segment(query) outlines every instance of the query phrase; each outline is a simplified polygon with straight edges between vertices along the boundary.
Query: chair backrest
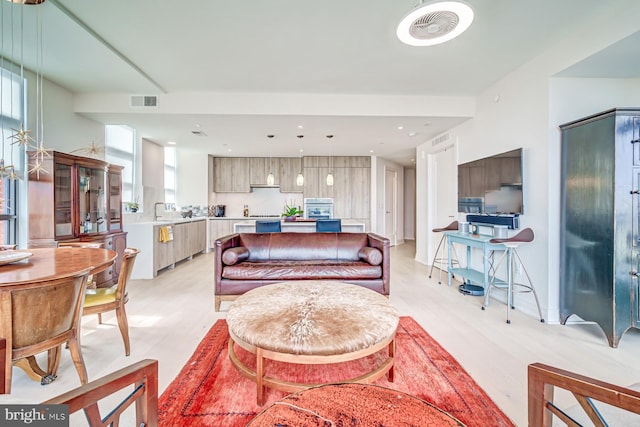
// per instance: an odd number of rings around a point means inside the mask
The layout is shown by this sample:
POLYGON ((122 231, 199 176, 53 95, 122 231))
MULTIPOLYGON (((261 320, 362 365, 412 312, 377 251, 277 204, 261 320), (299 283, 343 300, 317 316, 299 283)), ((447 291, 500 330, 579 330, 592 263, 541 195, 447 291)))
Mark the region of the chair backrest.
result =
POLYGON ((256 232, 260 233, 261 232, 281 232, 281 224, 279 220, 275 221, 271 220, 269 221, 265 221, 257 220, 256 223, 256 232))
MULTIPOLYGON (((38 353, 65 342, 78 331, 89 269, 81 272, 44 281, 29 284, 17 285, 1 290, 10 294, 11 308, 11 342, 12 360, 38 353)), ((10 332, 0 330, 0 335, 10 332)))
POLYGON ((341 219, 317 219, 316 222, 316 232, 341 232, 341 219))
POLYGON ((126 286, 131 274, 136 257, 140 251, 135 248, 126 248, 124 251, 122 264, 119 275, 116 293, 116 299, 121 299, 125 295, 126 291, 126 286))

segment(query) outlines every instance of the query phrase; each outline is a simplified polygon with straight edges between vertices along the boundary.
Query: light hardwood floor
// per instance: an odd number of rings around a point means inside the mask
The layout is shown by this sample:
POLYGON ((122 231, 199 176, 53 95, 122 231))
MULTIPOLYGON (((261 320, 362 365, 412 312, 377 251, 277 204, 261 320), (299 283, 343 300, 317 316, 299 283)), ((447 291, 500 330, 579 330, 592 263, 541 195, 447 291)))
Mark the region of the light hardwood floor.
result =
MULTIPOLYGON (((519 426, 527 425, 527 388, 526 368, 529 363, 542 362, 624 386, 640 383, 640 332, 633 330, 625 334, 617 349, 610 348, 600 328, 594 324, 558 325, 541 324, 538 320, 514 309, 510 326, 505 323, 505 306, 494 300, 485 311, 480 310, 481 297, 462 296, 455 287, 437 283, 437 275, 428 280, 428 267, 415 261, 413 243, 392 247, 391 298, 401 315, 412 316, 447 350, 451 353, 506 414, 519 426)), ((84 317, 81 342, 89 378, 94 379, 144 358, 158 359, 160 372, 159 387, 162 392, 186 362, 199 342, 216 320, 225 316, 225 312, 216 313, 213 309, 213 253, 199 255, 162 273, 155 280, 133 280, 129 286, 130 301, 127 305, 130 326, 131 356, 126 358, 114 315, 103 316, 106 324, 98 326, 96 316, 84 317)), ((35 403, 43 401, 79 385, 79 381, 68 352, 63 352, 58 380, 47 386, 41 386, 27 378, 19 369, 14 368, 13 390, 11 395, 0 396, 0 403, 35 403)), ((574 407, 576 402, 560 393, 560 405, 574 407)))

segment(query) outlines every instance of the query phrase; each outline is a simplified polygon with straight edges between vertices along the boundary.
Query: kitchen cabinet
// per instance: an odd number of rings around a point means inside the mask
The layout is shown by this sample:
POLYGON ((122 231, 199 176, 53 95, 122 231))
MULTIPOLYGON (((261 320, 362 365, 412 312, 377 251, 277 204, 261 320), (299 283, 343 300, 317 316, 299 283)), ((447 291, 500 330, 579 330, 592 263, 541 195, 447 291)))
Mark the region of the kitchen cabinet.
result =
POLYGON ((597 323, 603 330, 611 347, 616 347, 625 331, 631 328, 640 328, 639 284, 640 266, 640 164, 634 160, 640 158, 640 110, 613 109, 579 120, 561 125, 561 207, 560 230, 560 319, 563 325, 573 313, 584 320, 597 323))
POLYGON ((302 172, 302 162, 301 158, 278 158, 279 166, 279 177, 280 191, 283 193, 303 193, 304 186, 297 185, 297 175, 302 172))
POLYGON ((153 272, 155 276, 158 271, 168 267, 172 267, 178 262, 189 258, 198 253, 205 252, 207 243, 206 240, 206 219, 194 221, 172 223, 154 226, 153 234, 154 246, 153 272), (166 242, 160 242, 160 229, 163 227, 170 227, 174 239, 166 242))
MULTIPOLYGON (((484 165, 485 160, 480 160, 472 163, 474 165, 466 168, 458 167, 459 197, 484 197, 486 176, 486 169, 484 165)), ((496 187, 495 189, 499 189, 499 182, 496 187)))
POLYGON ((214 157, 214 192, 250 192, 250 158, 219 157, 214 157))
POLYGON ((334 199, 334 216, 337 218, 362 220, 370 218, 371 180, 370 158, 359 156, 341 156, 333 157, 313 156, 315 157, 303 157, 305 183, 304 184, 304 197, 328 197, 334 199), (326 177, 329 172, 333 172, 334 180, 334 186, 326 186, 326 177))
POLYGON ((208 219, 208 226, 209 226, 207 235, 208 239, 207 247, 210 251, 215 248, 215 242, 217 238, 232 234, 233 224, 238 220, 216 219, 208 219))
MULTIPOLYGON (((97 287, 108 287, 117 282, 120 267, 126 243, 126 233, 122 229, 121 167, 99 160, 53 151, 49 157, 45 156, 39 173, 34 171, 29 173, 27 183, 29 232, 28 247, 57 246, 58 242, 75 241, 102 242, 106 248, 115 250, 118 254, 115 264, 108 270, 96 276, 97 287)), ((34 152, 28 152, 29 162, 33 162, 34 152)))
POLYGON ((267 177, 269 173, 273 173, 274 177, 274 181, 273 185, 276 186, 280 185, 280 162, 278 158, 265 158, 261 157, 259 158, 249 158, 250 176, 250 184, 252 185, 267 186, 267 177))

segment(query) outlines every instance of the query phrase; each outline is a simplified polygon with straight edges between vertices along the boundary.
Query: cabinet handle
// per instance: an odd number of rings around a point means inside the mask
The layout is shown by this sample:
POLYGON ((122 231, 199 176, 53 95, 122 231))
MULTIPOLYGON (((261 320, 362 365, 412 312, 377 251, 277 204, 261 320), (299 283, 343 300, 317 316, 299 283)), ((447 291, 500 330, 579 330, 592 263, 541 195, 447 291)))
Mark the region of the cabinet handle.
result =
POLYGON ((631 190, 630 193, 632 195, 636 194, 640 194, 640 190, 631 190))
POLYGON ((631 271, 629 274, 632 276, 636 277, 640 277, 640 272, 636 271, 631 271))
POLYGON ((631 144, 634 144, 640 142, 640 137, 639 139, 635 139, 631 140, 631 144))

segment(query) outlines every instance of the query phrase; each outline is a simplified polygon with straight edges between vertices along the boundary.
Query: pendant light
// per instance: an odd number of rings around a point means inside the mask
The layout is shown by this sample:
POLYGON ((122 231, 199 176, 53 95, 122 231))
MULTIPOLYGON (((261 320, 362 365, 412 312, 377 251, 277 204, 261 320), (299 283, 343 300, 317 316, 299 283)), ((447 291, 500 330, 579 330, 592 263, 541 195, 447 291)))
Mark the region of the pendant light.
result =
MULTIPOLYGON (((302 173, 302 161, 303 161, 302 157, 303 149, 299 149, 300 155, 300 169, 298 174, 296 178, 296 185, 299 186, 303 186, 304 184, 304 177, 302 173)), ((305 135, 298 135, 297 137, 301 140, 304 136, 305 135)))
MULTIPOLYGON (((272 187, 275 183, 275 177, 272 171, 271 170, 271 150, 269 150, 269 166, 268 164, 269 171, 266 180, 267 185, 272 187)), ((273 133, 266 136, 270 139, 274 137, 273 133)))
MULTIPOLYGON (((334 184, 334 177, 332 171, 332 166, 333 162, 332 155, 332 151, 330 147, 330 153, 329 160, 330 164, 329 171, 326 178, 326 185, 329 186, 333 186, 334 184)), ((332 136, 334 135, 326 135, 326 138, 329 140, 334 137, 332 136)))

